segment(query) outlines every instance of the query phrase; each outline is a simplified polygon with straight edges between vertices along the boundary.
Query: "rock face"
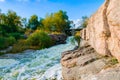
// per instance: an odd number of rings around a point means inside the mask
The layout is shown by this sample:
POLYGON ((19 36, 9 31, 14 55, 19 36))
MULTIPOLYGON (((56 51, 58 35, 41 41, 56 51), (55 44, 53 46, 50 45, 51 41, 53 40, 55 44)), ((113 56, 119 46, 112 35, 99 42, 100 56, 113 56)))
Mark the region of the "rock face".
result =
POLYGON ((86 43, 82 47, 76 50, 64 52, 62 55, 61 63, 62 65, 62 70, 63 80, 120 80, 120 66, 114 65, 114 68, 113 65, 114 64, 111 64, 111 59, 113 61, 112 59, 108 57, 104 57, 100 55, 96 52, 94 48, 93 48, 89 45, 86 43), (112 66, 111 69, 110 67, 109 69, 110 65, 112 66))
POLYGON ((89 45, 86 45, 77 50, 73 51, 68 51, 63 53, 62 56, 61 62, 62 66, 62 71, 63 79, 66 80, 82 80, 81 77, 87 75, 85 74, 94 73, 98 73, 96 72, 100 71, 101 67, 102 69, 105 64, 105 61, 101 59, 102 60, 98 60, 100 56, 97 55, 95 50, 89 45), (95 66, 95 65, 99 63, 99 65, 95 66), (101 63, 99 62, 102 61, 101 63), (91 63, 93 64, 88 64, 91 63))
POLYGON ((107 56, 113 56, 117 58, 120 63, 120 0, 105 0, 105 2, 98 10, 95 14, 90 17, 87 27, 81 31, 81 36, 83 40, 81 41, 80 46, 81 46, 78 50, 68 51, 63 53, 62 56, 61 62, 62 66, 62 73, 64 80, 120 80, 120 65, 116 65, 110 64, 111 62, 109 61, 112 61, 114 64, 114 60, 111 60, 110 57, 107 58, 102 56, 102 55, 107 56))
POLYGON ((81 33, 81 37, 85 40, 87 40, 90 45, 100 54, 105 55, 111 55, 116 57, 119 61, 120 63, 120 6, 119 8, 120 4, 120 0, 106 0, 105 2, 94 15, 93 14, 89 20, 87 28, 83 29, 81 33))

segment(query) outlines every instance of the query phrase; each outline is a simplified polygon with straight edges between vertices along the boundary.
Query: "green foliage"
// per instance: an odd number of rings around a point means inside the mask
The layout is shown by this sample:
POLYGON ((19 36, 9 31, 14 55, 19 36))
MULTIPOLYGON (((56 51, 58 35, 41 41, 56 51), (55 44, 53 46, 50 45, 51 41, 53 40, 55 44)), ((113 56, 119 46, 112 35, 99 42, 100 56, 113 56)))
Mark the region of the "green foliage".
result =
POLYGON ((43 30, 44 29, 43 20, 45 19, 41 18, 40 18, 39 22, 39 26, 36 28, 39 30, 43 30))
POLYGON ((48 34, 42 31, 36 30, 38 31, 35 31, 32 35, 31 34, 27 40, 28 43, 32 46, 39 46, 40 49, 47 48, 51 46, 52 45, 52 41, 50 37, 51 36, 46 35, 48 34))
POLYGON ((39 47, 39 49, 41 49, 49 47, 54 44, 54 41, 50 39, 52 38, 46 34, 48 33, 42 32, 45 31, 51 33, 61 33, 65 32, 65 30, 70 28, 70 20, 69 22, 67 14, 66 12, 61 10, 55 13, 51 13, 50 15, 46 16, 46 18, 45 19, 41 18, 39 19, 37 15, 32 15, 28 21, 27 20, 26 18, 22 18, 19 16, 18 16, 16 12, 9 10, 6 14, 1 12, 1 9, 0 11, 0 49, 3 49, 8 47, 12 45, 13 45, 13 50, 10 52, 17 52, 22 51, 26 49, 33 48, 31 49, 35 49, 39 47), (23 37, 25 38, 29 37, 28 38, 27 40, 20 40, 24 38, 23 37), (43 31, 35 31, 37 30, 43 30, 43 31))
POLYGON ((45 19, 43 21, 44 28, 46 31, 55 32, 53 31, 61 32, 65 32, 65 30, 70 28, 70 21, 68 19, 67 13, 64 11, 60 10, 60 11, 53 14, 53 13, 49 15, 47 15, 45 19))
POLYGON ((74 42, 77 42, 79 47, 80 43, 80 36, 76 35, 71 39, 71 43, 74 44, 76 43, 74 42))
POLYGON ((26 40, 19 40, 15 45, 14 43, 12 50, 9 52, 14 53, 21 52, 25 50, 30 48, 30 45, 27 44, 26 40))
POLYGON ((21 21, 23 28, 26 28, 27 26, 27 19, 26 18, 22 18, 21 21))
POLYGON ((77 42, 79 47, 80 41, 80 36, 76 35, 75 37, 74 35, 74 38, 77 42))
POLYGON ((39 25, 38 16, 36 15, 32 15, 29 20, 28 27, 29 27, 34 30, 36 30, 39 25))
POLYGON ((8 42, 7 38, 3 37, 0 37, 0 49, 3 49, 8 47, 9 46, 9 42, 8 42))
POLYGON ((84 28, 87 27, 88 23, 88 17, 87 16, 83 16, 82 19, 83 22, 81 26, 84 28))
POLYGON ((16 42, 15 38, 11 36, 12 37, 5 38, 7 37, 0 37, 0 49, 2 49, 7 48, 7 47, 12 45, 16 42))
POLYGON ((110 59, 109 62, 111 65, 115 65, 115 64, 119 63, 117 59, 113 57, 113 58, 110 59))
POLYGON ((16 41, 16 39, 12 36, 11 36, 7 38, 9 43, 9 45, 13 45, 16 41))
POLYGON ((14 32, 16 33, 9 33, 9 36, 12 36, 17 40, 21 38, 21 33, 20 33, 14 32))
POLYGON ((1 18, 0 24, 5 25, 4 29, 5 28, 6 28, 8 32, 18 32, 21 24, 21 23, 20 19, 21 20, 20 16, 17 15, 16 12, 9 10, 7 13, 7 14, 2 13, 0 16, 1 18))

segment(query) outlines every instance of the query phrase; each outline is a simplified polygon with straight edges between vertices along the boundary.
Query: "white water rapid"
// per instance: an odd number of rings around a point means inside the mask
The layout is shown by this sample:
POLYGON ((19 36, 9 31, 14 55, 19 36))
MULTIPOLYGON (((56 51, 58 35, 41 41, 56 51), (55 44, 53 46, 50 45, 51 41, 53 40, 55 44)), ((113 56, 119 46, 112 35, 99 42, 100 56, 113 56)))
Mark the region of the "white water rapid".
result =
POLYGON ((39 50, 35 51, 29 50, 22 52, 24 53, 16 54, 8 54, 1 56, 0 57, 0 80, 61 80, 61 67, 60 63, 61 53, 65 51, 75 49, 73 48, 77 45, 71 43, 70 39, 73 37, 71 37, 67 39, 67 43, 65 44, 57 45, 47 49, 39 50))

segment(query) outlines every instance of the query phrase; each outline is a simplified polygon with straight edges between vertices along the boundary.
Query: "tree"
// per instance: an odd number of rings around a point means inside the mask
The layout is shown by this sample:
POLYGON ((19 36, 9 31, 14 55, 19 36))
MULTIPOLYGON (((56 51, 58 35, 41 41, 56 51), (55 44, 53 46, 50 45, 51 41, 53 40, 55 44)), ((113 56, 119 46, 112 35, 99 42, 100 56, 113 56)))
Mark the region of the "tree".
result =
POLYGON ((26 28, 28 23, 27 24, 27 19, 26 18, 22 18, 21 21, 23 28, 26 28))
POLYGON ((58 32, 64 32, 65 30, 70 28, 70 21, 68 19, 67 13, 64 11, 61 10, 59 11, 56 13, 55 13, 53 17, 54 17, 53 20, 55 25, 53 26, 56 26, 58 32))
POLYGON ((28 27, 34 30, 36 30, 39 25, 38 16, 36 15, 32 15, 29 20, 28 25, 28 27))
POLYGON ((38 25, 37 29, 42 29, 43 31, 44 27, 43 22, 44 19, 42 18, 40 18, 39 23, 39 27, 38 25))
POLYGON ((65 32, 65 30, 70 28, 70 21, 68 19, 67 13, 64 11, 61 10, 53 14, 52 12, 51 14, 46 16, 46 17, 43 21, 44 28, 48 31, 53 31, 51 32, 55 31, 60 32, 65 32))
POLYGON ((2 20, 1 19, 2 12, 1 14, 2 10, 0 8, 0 25, 2 20))
POLYGON ((50 31, 52 31, 53 21, 52 22, 53 18, 53 14, 49 14, 51 15, 46 15, 46 17, 42 22, 42 23, 44 26, 44 30, 52 32, 50 31))
POLYGON ((82 19, 83 22, 81 26, 84 28, 87 27, 88 23, 88 17, 87 16, 83 16, 82 19))
POLYGON ((0 17, 1 17, 1 25, 4 25, 1 27, 5 27, 2 29, 5 29, 7 33, 8 32, 18 32, 20 28, 21 24, 21 17, 16 14, 16 12, 9 10, 7 13, 7 14, 2 13, 0 17))

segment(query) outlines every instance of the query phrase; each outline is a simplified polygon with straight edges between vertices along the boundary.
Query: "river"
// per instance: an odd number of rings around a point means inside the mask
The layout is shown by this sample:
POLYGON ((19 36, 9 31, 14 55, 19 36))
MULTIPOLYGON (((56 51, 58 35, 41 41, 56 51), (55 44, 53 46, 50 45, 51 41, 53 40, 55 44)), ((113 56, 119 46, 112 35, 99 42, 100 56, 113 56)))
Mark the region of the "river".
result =
POLYGON ((0 80, 53 80, 51 79, 61 80, 62 75, 61 74, 61 67, 60 63, 61 53, 65 51, 75 49, 73 48, 77 45, 71 43, 71 38, 73 37, 69 37, 66 41, 67 42, 66 44, 62 44, 51 47, 47 49, 39 50, 33 51, 35 50, 29 50, 22 52, 24 53, 14 54, 8 54, 1 56, 0 57, 0 80))

